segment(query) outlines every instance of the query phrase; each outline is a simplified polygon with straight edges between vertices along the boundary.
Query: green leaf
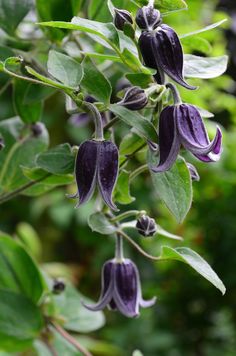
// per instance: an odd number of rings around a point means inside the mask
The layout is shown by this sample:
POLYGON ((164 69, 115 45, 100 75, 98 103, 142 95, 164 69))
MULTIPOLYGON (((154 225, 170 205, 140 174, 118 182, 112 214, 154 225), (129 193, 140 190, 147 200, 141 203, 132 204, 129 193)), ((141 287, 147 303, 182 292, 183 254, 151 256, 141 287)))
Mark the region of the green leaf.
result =
POLYGON ((124 170, 120 172, 116 185, 115 192, 114 191, 115 201, 116 201, 121 204, 129 204, 131 203, 136 199, 130 195, 129 178, 130 174, 124 170))
POLYGON ((49 140, 47 131, 44 125, 41 123, 41 134, 36 138, 28 127, 26 129, 24 123, 18 118, 12 118, 0 122, 0 134, 4 139, 6 147, 0 151, 0 194, 7 193, 19 188, 29 182, 22 172, 21 168, 22 164, 31 167, 35 167, 35 159, 37 154, 47 149, 49 140))
POLYGON ((156 72, 156 70, 151 69, 147 67, 143 66, 139 59, 138 55, 136 53, 132 53, 128 48, 125 48, 122 53, 123 59, 127 66, 133 70, 135 72, 141 72, 145 74, 149 75, 156 72))
POLYGON ((227 19, 224 19, 220 21, 212 24, 203 28, 186 34, 178 36, 182 39, 190 36, 193 36, 200 33, 208 31, 215 28, 219 26, 227 21, 227 19))
POLYGON ((74 169, 74 166, 75 158, 71 151, 71 148, 69 144, 65 143, 55 147, 49 150, 38 155, 36 159, 36 166, 41 168, 46 171, 53 174, 64 174, 73 173, 74 169))
POLYGON ((185 263, 192 267, 192 268, 205 278, 217 288, 224 294, 226 290, 224 285, 217 275, 206 261, 199 255, 194 251, 189 248, 183 247, 179 247, 174 249, 167 246, 163 246, 162 249, 161 257, 162 259, 166 259, 177 260, 185 263))
MULTIPOLYGON (((185 1, 183 0, 155 0, 154 2, 155 8, 159 9, 162 12, 169 12, 176 11, 180 10, 187 9, 187 5, 185 1)), ((148 0, 136 0, 136 2, 143 6, 148 4, 148 0)))
POLYGON ((1 272, 0 277, 0 284, 1 288, 6 289, 13 292, 19 293, 29 298, 32 302, 37 303, 41 297, 44 290, 44 284, 40 273, 37 267, 31 258, 20 244, 9 237, 4 236, 0 235, 0 268, 1 272))
MULTIPOLYGON (((156 192, 159 197, 163 201, 179 223, 183 221, 189 210, 191 206, 192 200, 192 183, 190 173, 183 158, 178 158, 176 162, 169 171, 161 173, 155 173, 150 170, 153 184, 156 192)), ((156 160, 153 153, 149 153, 149 165, 151 166, 155 165, 156 160)))
POLYGON ((42 254, 42 248, 39 236, 32 226, 26 222, 21 222, 17 225, 16 232, 16 233, 19 239, 23 244, 26 248, 26 249, 32 256, 38 260, 40 260, 40 258, 42 254))
POLYGON ((42 111, 42 102, 40 101, 28 104, 24 103, 25 96, 28 91, 31 85, 32 84, 25 81, 17 79, 14 79, 14 88, 13 97, 15 109, 17 114, 19 115, 23 122, 28 123, 34 123, 40 120, 41 115, 42 111))
POLYGON ((195 51, 200 52, 207 55, 211 52, 212 48, 211 44, 205 39, 198 36, 193 36, 195 37, 189 37, 183 38, 181 42, 185 49, 185 52, 191 52, 195 51))
MULTIPOLYGON (((29 167, 21 166, 23 173, 26 177, 32 181, 40 181, 33 187, 35 188, 38 186, 52 189, 53 187, 68 184, 70 184, 74 182, 74 175, 72 174, 52 174, 40 168, 36 167, 31 168, 29 167)), ((29 191, 27 188, 26 192, 29 193, 29 191)))
POLYGON ((201 57, 193 55, 187 54, 188 55, 184 55, 184 76, 186 77, 193 78, 197 78, 208 79, 217 77, 221 75, 225 72, 227 68, 228 58, 226 55, 217 57, 201 57))
POLYGON ((11 352, 24 351, 31 345, 33 341, 39 334, 44 325, 43 324, 43 319, 39 308, 34 305, 31 300, 20 294, 15 293, 11 291, 0 289, 0 350, 11 352))
POLYGON ((46 86, 42 86, 37 84, 29 83, 28 88, 28 89, 25 94, 23 103, 26 104, 30 104, 46 100, 47 99, 55 93, 55 88, 51 88, 46 86))
POLYGON ((93 302, 81 294, 73 287, 71 285, 67 284, 65 291, 61 294, 53 298, 56 308, 58 315, 62 316, 65 320, 64 328, 71 331, 78 332, 87 333, 96 330, 100 328, 104 325, 105 321, 103 313, 101 311, 95 312, 90 311, 82 305, 81 301, 92 304, 93 302))
POLYGON ((24 18, 30 10, 33 4, 33 0, 20 0, 22 1, 14 0, 0 0, 0 27, 6 32, 11 35, 14 35, 16 29, 20 23, 24 18))
POLYGON ((140 73, 129 73, 125 75, 128 80, 135 86, 138 86, 142 88, 146 89, 152 80, 152 76, 150 74, 140 73))
POLYGON ((47 22, 43 22, 39 23, 39 25, 49 27, 64 29, 82 31, 82 32, 94 34, 100 37, 104 40, 113 48, 119 48, 119 37, 117 31, 115 27, 112 23, 105 23, 94 21, 93 21, 78 17, 74 17, 71 22, 53 21, 47 22))
POLYGON ((56 51, 52 50, 49 53, 49 55, 47 65, 48 71, 53 77, 61 82, 67 86, 75 88, 79 88, 78 87, 83 76, 83 71, 81 65, 76 61, 72 58, 66 55, 56 51))
POLYGON ((115 233, 117 231, 117 227, 113 225, 103 213, 97 212, 92 214, 91 214, 88 219, 88 224, 92 231, 93 231, 97 232, 101 234, 108 235, 115 233))
POLYGON ((157 231, 157 235, 160 235, 164 237, 176 240, 182 241, 183 239, 183 238, 177 235, 171 233, 162 228, 160 225, 156 225, 157 231))
POLYGON ((134 127, 135 129, 140 135, 153 142, 157 142, 157 133, 153 124, 141 115, 138 113, 134 111, 132 111, 120 105, 116 104, 112 104, 109 109, 123 121, 130 126, 134 127))
POLYGON ((82 63, 82 65, 84 72, 84 76, 81 83, 81 87, 88 93, 93 96, 98 100, 107 104, 109 104, 112 90, 111 86, 109 82, 105 76, 100 72, 94 64, 89 57, 85 57, 82 63))

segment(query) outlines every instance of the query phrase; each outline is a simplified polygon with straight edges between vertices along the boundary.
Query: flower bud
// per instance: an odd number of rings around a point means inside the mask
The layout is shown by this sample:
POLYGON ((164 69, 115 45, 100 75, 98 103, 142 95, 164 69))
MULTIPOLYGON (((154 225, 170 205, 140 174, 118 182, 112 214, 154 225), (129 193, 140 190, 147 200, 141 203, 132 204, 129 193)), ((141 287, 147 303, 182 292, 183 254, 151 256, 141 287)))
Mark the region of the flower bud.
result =
POLYGON ((144 30, 152 30, 158 27, 162 20, 161 21, 161 16, 159 10, 155 9, 151 6, 144 6, 138 10, 136 17, 136 22, 139 27, 144 30))
POLYGON ((52 293, 53 292, 55 294, 60 294, 64 291, 66 286, 65 287, 65 283, 61 280, 57 279, 55 279, 53 283, 52 293))
POLYGON ((121 9, 115 9, 115 13, 114 22, 116 28, 123 31, 124 29, 125 24, 133 24, 133 20, 131 14, 130 15, 129 11, 121 9))
POLYGON ((137 221, 136 227, 139 233, 140 234, 146 237, 152 236, 157 232, 155 220, 146 215, 142 215, 137 221))
POLYGON ((118 104, 122 105, 131 110, 139 110, 143 108, 147 105, 148 99, 148 98, 144 90, 140 88, 135 86, 130 88, 126 91, 125 95, 122 100, 118 104))
POLYGON ((31 125, 31 130, 33 134, 34 137, 38 137, 42 134, 43 130, 43 128, 42 123, 38 122, 36 123, 31 125))
POLYGON ((2 150, 5 146, 4 140, 1 136, 0 138, 0 150, 2 150))

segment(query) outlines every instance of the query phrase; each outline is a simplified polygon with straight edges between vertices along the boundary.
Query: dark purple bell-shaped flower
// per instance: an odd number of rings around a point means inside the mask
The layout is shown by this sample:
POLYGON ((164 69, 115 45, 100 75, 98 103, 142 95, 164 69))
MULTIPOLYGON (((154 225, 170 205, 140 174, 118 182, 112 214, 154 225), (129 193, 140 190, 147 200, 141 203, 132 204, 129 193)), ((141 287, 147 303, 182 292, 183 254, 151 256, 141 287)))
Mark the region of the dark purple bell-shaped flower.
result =
POLYGON ((76 181, 78 188, 78 192, 70 197, 75 198, 79 197, 79 202, 76 207, 77 207, 89 200, 93 194, 96 186, 97 185, 104 201, 111 209, 116 210, 117 209, 112 200, 112 193, 117 179, 118 171, 118 150, 115 144, 110 141, 102 140, 104 141, 91 140, 87 140, 80 145, 77 155, 75 169, 76 181))
POLYGON ((138 10, 136 17, 136 22, 139 27, 140 28, 144 30, 151 30, 156 28, 161 22, 161 16, 159 10, 156 9, 152 6, 144 6, 138 10))
POLYGON ((159 124, 159 144, 160 158, 158 166, 150 168, 155 172, 162 172, 171 168, 177 158, 181 145, 181 144, 196 157, 203 162, 213 162, 219 160, 221 153, 222 134, 220 128, 217 126, 215 138, 210 142, 207 132, 202 119, 196 107, 189 104, 178 104, 176 105, 168 106, 161 112, 159 124))
POLYGON ((158 84, 164 84, 164 80, 163 75, 161 72, 162 71, 179 84, 188 89, 194 90, 197 87, 191 86, 184 81, 183 74, 183 52, 181 44, 179 39, 177 35, 174 30, 170 27, 162 23, 155 31, 143 31, 139 39, 139 44, 142 55, 146 66, 157 70, 157 74, 153 75, 158 84))
POLYGON ((139 87, 135 86, 127 89, 123 98, 120 102, 116 103, 123 106, 124 106, 129 109, 134 111, 143 109, 147 104, 148 102, 148 98, 144 90, 139 87))
POLYGON ((102 288, 100 298, 97 304, 91 305, 84 304, 89 310, 96 311, 104 309, 107 305, 112 310, 117 310, 124 315, 128 317, 137 317, 139 314, 139 308, 142 307, 146 308, 151 306, 156 302, 156 298, 146 301, 143 300, 142 296, 139 273, 135 264, 130 259, 124 259, 118 262, 114 259, 106 262, 103 267, 102 274, 102 288))

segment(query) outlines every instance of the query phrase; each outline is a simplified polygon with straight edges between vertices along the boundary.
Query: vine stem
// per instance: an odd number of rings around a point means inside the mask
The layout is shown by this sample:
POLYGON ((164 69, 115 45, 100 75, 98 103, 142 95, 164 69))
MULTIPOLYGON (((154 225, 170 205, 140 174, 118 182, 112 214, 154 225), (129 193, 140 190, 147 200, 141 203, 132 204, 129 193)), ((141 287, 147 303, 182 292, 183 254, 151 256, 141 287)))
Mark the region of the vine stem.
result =
POLYGON ((119 121, 119 117, 115 116, 117 117, 115 117, 106 124, 103 129, 106 130, 108 130, 110 128, 119 121))
POLYGON ((125 233, 121 230, 120 229, 119 234, 132 244, 142 255, 152 260, 157 261, 162 261, 165 259, 160 256, 154 256, 149 254, 145 251, 134 241, 125 233))
POLYGON ((166 86, 166 88, 169 88, 171 90, 173 97, 175 105, 177 105, 182 104, 182 100, 177 88, 173 83, 167 83, 166 86))
POLYGON ((148 171, 148 166, 149 165, 145 164, 139 167, 131 173, 129 178, 130 182, 135 179, 138 175, 146 171, 147 169, 148 171))
POLYGON ((123 240, 120 234, 118 233, 117 232, 116 241, 115 258, 117 262, 122 262, 124 258, 123 249, 123 240))
POLYGON ((135 216, 136 217, 140 215, 146 214, 146 211, 132 210, 128 211, 127 211, 114 217, 109 220, 113 223, 114 223, 125 219, 129 217, 135 216))
POLYGON ((72 345, 85 356, 92 356, 92 354, 86 349, 64 329, 59 325, 55 323, 51 322, 51 324, 60 335, 72 345))
POLYGON ((85 106, 89 109, 93 116, 94 121, 95 125, 95 140, 103 141, 104 140, 103 131, 103 127, 101 115, 99 111, 96 107, 96 106, 91 103, 84 101, 83 104, 85 106))
POLYGON ((137 148, 134 152, 131 153, 133 154, 128 155, 124 161, 120 164, 120 168, 122 168, 130 158, 131 158, 138 152, 143 148, 146 146, 146 142, 144 143, 137 148))
POLYGON ((155 7, 154 6, 154 0, 149 0, 148 5, 149 6, 155 7))

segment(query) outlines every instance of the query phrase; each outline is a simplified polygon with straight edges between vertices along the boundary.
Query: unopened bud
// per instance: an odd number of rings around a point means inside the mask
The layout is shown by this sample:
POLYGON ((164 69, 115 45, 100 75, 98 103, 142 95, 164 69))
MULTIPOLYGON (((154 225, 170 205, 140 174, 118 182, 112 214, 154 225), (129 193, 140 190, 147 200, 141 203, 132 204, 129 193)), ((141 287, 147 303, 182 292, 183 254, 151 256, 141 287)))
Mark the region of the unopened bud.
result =
POLYGON ((65 287, 65 283, 61 280, 57 279, 55 279, 53 285, 52 293, 53 292, 55 294, 60 294, 64 291, 66 286, 65 287))
POLYGON ((140 234, 146 237, 152 236, 157 232, 155 220, 146 215, 143 215, 137 220, 136 227, 139 233, 140 234))
POLYGON ((118 104, 122 105, 131 110, 139 110, 143 108, 147 105, 148 101, 148 98, 144 90, 138 87, 131 87, 126 91, 125 95, 121 101, 118 104))
POLYGON ((43 130, 43 124, 39 122, 36 123, 31 125, 31 130, 33 134, 34 137, 38 137, 42 134, 43 130))
POLYGON ((130 15, 129 11, 121 9, 115 9, 115 13, 114 22, 116 28, 123 31, 124 29, 125 24, 133 24, 133 20, 131 14, 130 15))
POLYGON ((155 9, 151 6, 144 6, 138 10, 136 17, 136 22, 139 27, 140 28, 144 30, 152 30, 158 27, 160 24, 162 20, 161 21, 161 16, 159 10, 155 9))

